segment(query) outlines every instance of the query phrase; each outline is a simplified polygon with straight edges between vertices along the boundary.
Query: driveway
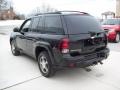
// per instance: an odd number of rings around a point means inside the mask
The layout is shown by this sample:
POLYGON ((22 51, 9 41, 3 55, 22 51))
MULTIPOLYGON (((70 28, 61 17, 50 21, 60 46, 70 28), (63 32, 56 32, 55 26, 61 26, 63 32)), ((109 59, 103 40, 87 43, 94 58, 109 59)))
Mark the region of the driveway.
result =
POLYGON ((119 61, 120 55, 120 44, 110 43, 109 46, 111 50, 110 55, 108 59, 103 61, 104 64, 102 65, 98 64, 97 66, 88 67, 92 70, 90 71, 86 71, 86 70, 81 68, 71 69, 59 71, 56 73, 54 77, 49 78, 45 78, 40 74, 37 63, 34 59, 25 55, 18 56, 14 56, 11 54, 9 42, 9 33, 8 35, 0 34, 0 90, 43 90, 120 90, 120 59, 119 61))

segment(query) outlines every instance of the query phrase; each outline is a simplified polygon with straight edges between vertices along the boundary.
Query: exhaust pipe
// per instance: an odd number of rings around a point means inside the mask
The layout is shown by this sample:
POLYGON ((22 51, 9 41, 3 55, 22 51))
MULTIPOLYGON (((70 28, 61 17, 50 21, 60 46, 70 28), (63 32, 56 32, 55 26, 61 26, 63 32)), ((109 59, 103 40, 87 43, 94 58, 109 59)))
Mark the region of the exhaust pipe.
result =
POLYGON ((95 60, 95 62, 93 62, 93 65, 97 65, 98 64, 95 60))
POLYGON ((104 63, 100 61, 99 63, 102 65, 104 63))

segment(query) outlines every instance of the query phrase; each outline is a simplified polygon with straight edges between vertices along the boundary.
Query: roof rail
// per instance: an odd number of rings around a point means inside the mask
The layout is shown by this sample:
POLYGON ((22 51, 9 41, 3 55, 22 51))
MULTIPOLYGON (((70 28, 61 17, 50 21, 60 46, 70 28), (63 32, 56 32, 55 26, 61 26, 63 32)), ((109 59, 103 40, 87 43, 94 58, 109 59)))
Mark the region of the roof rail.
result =
POLYGON ((36 16, 46 14, 62 14, 58 12, 49 12, 47 13, 39 13, 34 16, 36 16))
POLYGON ((42 13, 39 13, 34 16, 36 16, 46 14, 59 14, 72 13, 76 13, 81 14, 85 14, 89 15, 89 14, 85 12, 75 11, 57 11, 55 12, 42 13))
POLYGON ((67 10, 69 11, 65 10, 67 11, 58 11, 56 12, 62 13, 66 12, 77 13, 87 14, 89 13, 77 11, 71 11, 67 10))

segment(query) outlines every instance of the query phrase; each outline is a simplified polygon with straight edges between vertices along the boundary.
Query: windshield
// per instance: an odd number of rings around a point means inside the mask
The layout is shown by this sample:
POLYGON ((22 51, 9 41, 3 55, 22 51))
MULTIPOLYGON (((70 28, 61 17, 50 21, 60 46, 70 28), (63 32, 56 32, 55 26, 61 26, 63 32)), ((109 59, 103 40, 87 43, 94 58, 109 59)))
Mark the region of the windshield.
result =
POLYGON ((77 34, 82 33, 97 32, 103 32, 103 30, 101 30, 101 26, 99 22, 94 18, 92 16, 84 15, 65 15, 64 17, 66 22, 69 34, 77 34))
POLYGON ((102 24, 105 25, 119 25, 120 24, 120 20, 118 19, 106 19, 108 20, 104 20, 102 24))

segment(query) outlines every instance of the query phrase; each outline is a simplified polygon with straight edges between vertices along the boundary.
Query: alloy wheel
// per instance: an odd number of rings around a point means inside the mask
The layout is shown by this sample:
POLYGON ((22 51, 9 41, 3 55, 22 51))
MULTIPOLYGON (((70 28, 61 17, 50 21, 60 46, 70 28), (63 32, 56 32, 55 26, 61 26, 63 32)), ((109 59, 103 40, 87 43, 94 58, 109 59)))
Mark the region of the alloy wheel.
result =
POLYGON ((44 56, 42 56, 38 59, 41 59, 39 61, 40 67, 43 73, 48 73, 48 68, 49 70, 47 58, 44 56))
POLYGON ((15 44, 13 43, 12 42, 11 47, 12 53, 15 53, 15 44))

